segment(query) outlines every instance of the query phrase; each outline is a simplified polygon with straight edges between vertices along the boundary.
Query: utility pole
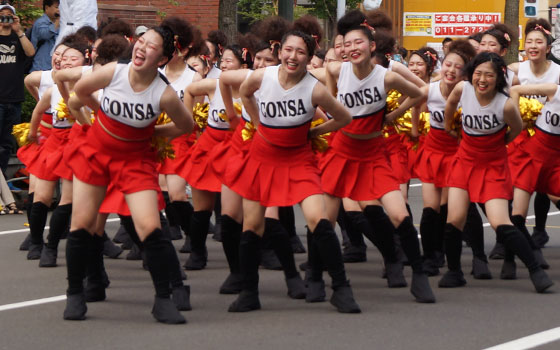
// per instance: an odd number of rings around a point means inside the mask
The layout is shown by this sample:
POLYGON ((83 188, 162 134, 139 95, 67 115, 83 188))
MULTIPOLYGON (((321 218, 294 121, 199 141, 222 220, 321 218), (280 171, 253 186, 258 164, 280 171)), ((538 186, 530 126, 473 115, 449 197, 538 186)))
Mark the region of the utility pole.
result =
POLYGON ((294 0, 278 0, 278 14, 279 16, 284 18, 289 21, 293 21, 293 14, 294 0))

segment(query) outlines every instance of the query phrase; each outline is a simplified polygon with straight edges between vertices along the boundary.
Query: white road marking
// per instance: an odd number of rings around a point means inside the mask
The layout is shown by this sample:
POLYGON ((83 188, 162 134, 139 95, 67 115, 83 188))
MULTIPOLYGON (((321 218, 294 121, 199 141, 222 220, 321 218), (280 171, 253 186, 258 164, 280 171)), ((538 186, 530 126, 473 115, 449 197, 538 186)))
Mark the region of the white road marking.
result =
POLYGON ((552 329, 538 333, 515 340, 505 343, 488 348, 483 350, 521 350, 530 349, 549 343, 560 340, 560 327, 552 329))
POLYGON ((58 296, 52 297, 33 300, 16 303, 8 304, 4 305, 0 305, 0 311, 3 311, 15 309, 32 306, 49 303, 61 301, 66 299, 66 295, 60 295, 58 296))
MULTIPOLYGON (((24 228, 26 229, 9 230, 5 231, 0 231, 0 236, 3 235, 5 235, 17 233, 27 233, 29 232, 29 228, 24 228)), ((110 218, 112 219, 108 219, 107 222, 114 222, 120 220, 119 218, 110 218)), ((50 227, 51 226, 46 226, 45 229, 49 229, 50 227)))

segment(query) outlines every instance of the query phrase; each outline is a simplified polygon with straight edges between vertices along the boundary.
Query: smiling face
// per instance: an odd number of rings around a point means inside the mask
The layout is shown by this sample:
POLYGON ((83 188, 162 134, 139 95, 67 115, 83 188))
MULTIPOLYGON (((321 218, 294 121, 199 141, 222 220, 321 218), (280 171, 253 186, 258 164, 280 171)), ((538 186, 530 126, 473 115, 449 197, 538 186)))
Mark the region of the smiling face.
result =
POLYGON ((132 68, 139 71, 161 66, 167 61, 167 57, 163 57, 163 38, 158 33, 153 30, 149 30, 140 37, 135 43, 132 54, 132 68))
POLYGON ((190 66, 203 77, 205 77, 208 72, 208 67, 199 56, 192 56, 188 58, 186 62, 190 66))
POLYGON ((282 66, 288 74, 296 74, 301 73, 306 71, 306 67, 310 59, 306 43, 301 37, 293 35, 289 35, 283 43, 279 54, 282 66))
POLYGON ((344 45, 344 53, 353 64, 359 64, 365 61, 369 61, 371 58, 371 54, 375 49, 375 42, 370 41, 362 30, 352 30, 345 35, 343 43, 344 45))
POLYGON ((488 52, 495 53, 501 56, 504 56, 507 50, 502 48, 500 44, 497 39, 492 35, 486 34, 482 37, 479 48, 479 52, 488 52))
POLYGON ((75 49, 71 48, 67 48, 62 55, 61 62, 61 69, 70 68, 76 67, 84 65, 85 61, 85 58, 83 54, 79 51, 75 49))
POLYGON ((62 54, 67 50, 67 46, 61 44, 55 49, 51 58, 51 64, 54 70, 60 70, 61 68, 62 54))
POLYGON ((344 38, 342 35, 338 35, 335 37, 334 44, 334 52, 337 60, 340 61, 348 61, 348 59, 343 49, 345 48, 343 46, 344 38))
POLYGON ((278 58, 274 56, 272 51, 268 48, 265 49, 260 51, 255 54, 255 58, 253 64, 253 68, 256 69, 277 65, 279 62, 278 58))
POLYGON ((447 55, 442 63, 441 74, 443 81, 448 84, 455 84, 460 81, 463 77, 462 71, 465 63, 463 59, 457 54, 452 52, 447 55))
POLYGON ((547 39, 544 33, 537 30, 535 30, 528 33, 525 40, 525 51, 529 60, 534 61, 542 61, 546 60, 546 56, 550 49, 547 43, 547 39))
POLYGON ((222 57, 220 65, 220 69, 223 71, 234 70, 241 68, 242 64, 230 49, 226 49, 223 54, 222 57))
POLYGON ((427 65, 425 61, 417 54, 413 54, 410 58, 408 63, 408 67, 410 71, 423 80, 426 78, 427 74, 427 65))
POLYGON ((497 73, 494 68, 491 62, 484 62, 476 67, 473 73, 472 80, 472 84, 475 89, 475 92, 480 96, 484 96, 494 94, 496 89, 497 77, 497 73))

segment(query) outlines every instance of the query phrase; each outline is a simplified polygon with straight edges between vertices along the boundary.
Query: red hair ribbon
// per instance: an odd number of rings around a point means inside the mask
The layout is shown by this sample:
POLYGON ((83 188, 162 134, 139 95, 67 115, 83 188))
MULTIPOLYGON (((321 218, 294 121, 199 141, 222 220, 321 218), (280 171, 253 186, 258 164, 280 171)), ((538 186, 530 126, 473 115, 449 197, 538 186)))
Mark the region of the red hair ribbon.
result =
POLYGON ((249 59, 251 56, 247 48, 242 48, 242 57, 243 61, 247 62, 247 56, 249 53, 249 59))
POLYGON ((504 33, 504 38, 507 40, 505 41, 511 42, 511 39, 508 33, 504 33))
POLYGON ((433 53, 429 51, 425 51, 424 54, 425 55, 426 55, 432 58, 433 62, 434 65, 437 61, 437 58, 433 53))
POLYGON ((207 55, 200 55, 199 57, 205 61, 208 67, 209 65, 210 67, 210 57, 207 55))
POLYGON ((319 42, 318 39, 318 35, 311 35, 311 37, 315 40, 316 44, 316 48, 320 48, 319 42))
POLYGON ((129 37, 125 35, 124 38, 130 43, 132 43, 133 39, 132 37, 129 37))
POLYGON ((89 49, 85 49, 84 58, 87 60, 89 60, 90 55, 89 53, 89 49))
POLYGON ((222 45, 221 44, 217 44, 219 51, 219 56, 221 57, 223 55, 224 49, 222 45))
POLYGON ((274 48, 277 44, 279 48, 281 46, 281 42, 276 40, 270 40, 269 43, 270 43, 270 47, 271 51, 274 51, 274 48))
POLYGON ((375 28, 369 25, 367 21, 368 20, 364 20, 364 22, 359 25, 362 26, 363 26, 370 30, 372 34, 375 34, 375 28))
POLYGON ((504 66, 502 68, 503 73, 506 74, 507 74, 507 68, 508 67, 504 66))
POLYGON ((392 57, 393 56, 389 53, 386 53, 385 56, 387 59, 387 60, 391 61, 392 57))
POLYGON ((544 28, 542 25, 538 24, 536 25, 535 26, 535 30, 539 30, 543 32, 548 35, 551 35, 551 32, 544 28))

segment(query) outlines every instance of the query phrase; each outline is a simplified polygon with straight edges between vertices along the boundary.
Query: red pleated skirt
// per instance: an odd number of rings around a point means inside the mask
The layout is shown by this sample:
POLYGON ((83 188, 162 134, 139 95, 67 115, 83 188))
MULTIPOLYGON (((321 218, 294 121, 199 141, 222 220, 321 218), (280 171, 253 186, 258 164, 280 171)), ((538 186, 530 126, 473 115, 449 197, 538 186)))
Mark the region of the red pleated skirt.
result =
POLYGON ((455 154, 459 147, 458 140, 447 134, 446 131, 432 128, 425 137, 424 146, 418 150, 416 162, 414 167, 416 174, 421 181, 425 183, 432 183, 437 187, 441 188, 448 187, 446 180, 448 176, 451 164, 455 154))
MULTIPOLYGON (((63 163, 62 158, 64 148, 68 142, 71 130, 70 128, 62 129, 53 128, 51 134, 44 143, 38 156, 29 166, 29 172, 37 177, 37 178, 48 181, 55 181, 62 177, 55 173, 55 168, 59 166, 64 167, 59 163, 63 163)), ((69 180, 72 179, 71 171, 69 180)), ((64 174, 64 172, 60 171, 58 172, 64 174)))
POLYGON ((247 160, 251 146, 252 139, 243 140, 242 131, 245 128, 246 120, 241 120, 233 134, 227 151, 225 168, 223 172, 216 172, 222 175, 222 183, 229 188, 231 188, 231 184, 236 180, 234 175, 228 169, 237 167, 238 164, 244 164, 247 160))
POLYGON ((174 159, 166 158, 159 164, 158 169, 159 174, 165 174, 163 175, 174 174, 178 174, 178 169, 182 167, 187 162, 190 155, 190 150, 196 141, 196 132, 188 135, 183 135, 172 140, 171 139, 171 144, 174 150, 175 157, 174 159))
POLYGON ((359 201, 378 199, 387 193, 399 189, 399 182, 395 177, 386 154, 386 144, 383 136, 367 140, 359 140, 351 138, 341 132, 337 132, 332 141, 331 147, 326 151, 320 162, 321 178, 323 189, 326 193, 339 198, 349 198, 359 201))
POLYGON ((110 135, 101 127, 99 122, 95 122, 92 127, 86 126, 80 127, 80 133, 64 154, 64 158, 78 179, 89 184, 108 187, 112 181, 117 190, 126 194, 147 190, 154 190, 160 192, 157 169, 157 154, 151 147, 149 139, 140 141, 127 141, 119 140, 110 135))
POLYGON ((310 143, 295 147, 282 147, 271 144, 267 141, 257 132, 250 143, 250 149, 243 162, 241 157, 236 157, 228 162, 226 177, 229 182, 228 187, 244 198, 255 201, 259 201, 261 205, 268 207, 277 206, 291 206, 300 202, 309 196, 322 193, 320 174, 310 143))
POLYGON ((42 147, 51 133, 52 125, 52 114, 44 113, 42 119, 40 126, 39 124, 40 136, 38 142, 23 146, 18 149, 17 154, 18 159, 29 169, 30 165, 38 159, 41 151, 42 147), (50 125, 50 127, 46 127, 44 124, 50 125))
POLYGON ((530 193, 537 192, 560 196, 560 137, 548 134, 537 129, 534 136, 529 138, 522 144, 518 146, 514 154, 510 155, 509 160, 510 168, 513 179, 513 185, 530 193))
POLYGON ((229 141, 232 136, 232 132, 227 130, 220 130, 207 127, 191 150, 190 156, 188 160, 183 166, 178 169, 178 174, 182 177, 195 189, 213 192, 221 192, 222 181, 214 169, 214 167, 221 169, 225 169, 225 158, 220 154, 214 153, 215 149, 220 143, 229 141), (214 162, 224 162, 219 164, 214 164, 214 162), (218 159, 214 159, 213 156, 218 156, 218 159))
MULTIPOLYGON (((99 210, 99 213, 106 214, 113 214, 111 213, 127 216, 131 216, 130 210, 127 204, 123 193, 117 189, 113 183, 110 183, 107 188, 105 197, 103 201, 99 210)), ((165 209, 165 201, 161 192, 162 191, 158 191, 158 208, 161 212, 161 210, 165 209)))
POLYGON ((504 142, 506 129, 491 136, 472 137, 463 132, 463 137, 459 149, 453 158, 449 171, 447 181, 448 187, 454 187, 463 189, 467 191, 471 202, 484 203, 492 199, 500 198, 509 200, 513 198, 513 185, 508 165, 507 152, 504 142))
POLYGON ((415 165, 418 158, 419 152, 423 149, 425 136, 419 136, 418 140, 416 141, 407 140, 405 143, 407 149, 408 157, 408 168, 412 179, 413 178, 418 178, 416 171, 415 165))
POLYGON ((390 134, 386 139, 385 137, 386 145, 386 152, 390 162, 391 167, 393 171, 394 176, 400 184, 406 183, 411 179, 411 174, 408 165, 408 151, 406 147, 403 143, 403 137, 395 132, 390 134))

